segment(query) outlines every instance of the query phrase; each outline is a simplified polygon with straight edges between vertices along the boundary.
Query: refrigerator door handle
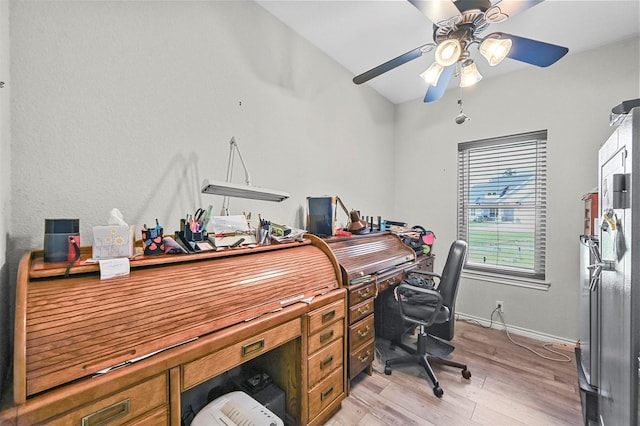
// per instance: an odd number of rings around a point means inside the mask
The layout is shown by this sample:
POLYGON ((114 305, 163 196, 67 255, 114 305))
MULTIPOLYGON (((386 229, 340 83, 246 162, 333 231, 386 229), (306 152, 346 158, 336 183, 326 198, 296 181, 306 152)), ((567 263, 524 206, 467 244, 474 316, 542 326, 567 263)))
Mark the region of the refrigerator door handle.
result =
POLYGON ((594 264, 587 266, 587 268, 591 270, 591 277, 589 287, 591 291, 595 291, 598 282, 602 271, 615 271, 618 263, 614 260, 602 260, 598 247, 599 246, 589 239, 588 244, 591 252, 595 260, 594 264))

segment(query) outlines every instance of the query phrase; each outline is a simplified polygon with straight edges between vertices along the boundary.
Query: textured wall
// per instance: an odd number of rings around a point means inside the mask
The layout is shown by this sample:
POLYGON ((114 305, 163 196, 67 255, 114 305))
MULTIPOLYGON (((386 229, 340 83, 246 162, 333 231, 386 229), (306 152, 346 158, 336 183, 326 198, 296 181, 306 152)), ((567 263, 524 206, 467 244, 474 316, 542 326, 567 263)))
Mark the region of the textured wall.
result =
MULTIPOLYGON (((391 209, 384 201, 392 186, 387 157, 393 134, 393 107, 378 96, 353 85, 347 72, 293 34, 253 2, 16 2, 12 18, 12 40, 14 82, 12 178, 16 212, 29 212, 30 218, 12 233, 15 249, 41 248, 44 218, 80 217, 82 243, 91 243, 91 226, 104 223, 111 208, 118 207, 130 223, 140 225, 158 218, 170 230, 186 212, 213 202, 219 210, 221 199, 199 194, 199 186, 206 178, 225 179, 229 139, 235 134, 256 185, 288 190, 293 198, 280 205, 232 200, 233 212, 252 211, 286 223, 297 222, 307 195, 341 194, 350 205, 366 210, 391 209), (368 165, 357 172, 359 186, 348 186, 348 170, 357 159, 368 165)), ((243 181, 238 161, 234 181, 243 181)))
POLYGON ((10 227, 10 204, 11 198, 10 175, 10 81, 9 26, 9 2, 0 0, 0 145, 0 325, 0 365, 0 401, 6 397, 3 384, 10 365, 10 357, 4 355, 9 352, 9 335, 6 324, 11 324, 11 310, 9 309, 10 301, 7 296, 11 294, 11 283, 7 259, 7 240, 10 227))

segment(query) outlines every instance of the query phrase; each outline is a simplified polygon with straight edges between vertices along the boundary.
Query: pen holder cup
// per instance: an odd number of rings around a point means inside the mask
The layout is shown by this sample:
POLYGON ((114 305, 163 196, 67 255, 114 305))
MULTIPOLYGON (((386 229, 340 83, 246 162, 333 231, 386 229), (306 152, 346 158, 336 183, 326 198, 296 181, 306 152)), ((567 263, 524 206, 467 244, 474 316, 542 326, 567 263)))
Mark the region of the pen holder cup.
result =
POLYGON ((165 245, 163 241, 163 228, 155 228, 151 229, 144 229, 141 231, 144 250, 144 255, 157 255, 165 253, 165 245))
POLYGON ((271 239, 271 226, 267 225, 263 225, 259 227, 258 232, 258 240, 259 244, 269 244, 271 239))
POLYGON ((194 232, 189 229, 189 227, 185 227, 184 230, 184 236, 187 241, 191 241, 198 242, 203 241, 207 238, 206 233, 201 231, 197 232, 194 232))

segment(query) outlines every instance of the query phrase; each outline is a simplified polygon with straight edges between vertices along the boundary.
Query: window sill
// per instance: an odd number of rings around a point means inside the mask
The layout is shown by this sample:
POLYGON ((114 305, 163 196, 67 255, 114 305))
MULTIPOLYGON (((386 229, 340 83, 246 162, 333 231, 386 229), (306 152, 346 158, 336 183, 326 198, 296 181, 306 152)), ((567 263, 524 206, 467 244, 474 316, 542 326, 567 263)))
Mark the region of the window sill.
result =
POLYGON ((509 276, 501 274, 468 270, 463 270, 462 274, 462 278, 472 279, 480 281, 484 281, 499 284, 528 288, 538 290, 548 291, 550 287, 550 282, 536 279, 521 277, 509 276))

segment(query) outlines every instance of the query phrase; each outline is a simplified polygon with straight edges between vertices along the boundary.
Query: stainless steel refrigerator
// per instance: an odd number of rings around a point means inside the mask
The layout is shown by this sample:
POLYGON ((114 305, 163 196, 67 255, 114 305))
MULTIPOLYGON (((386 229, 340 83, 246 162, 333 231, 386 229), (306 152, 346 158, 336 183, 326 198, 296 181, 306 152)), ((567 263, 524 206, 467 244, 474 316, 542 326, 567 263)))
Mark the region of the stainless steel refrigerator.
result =
POLYGON ((639 420, 639 393, 640 371, 639 367, 640 345, 640 216, 640 107, 635 107, 628 112, 610 137, 599 150, 599 250, 591 267, 594 276, 598 276, 598 338, 597 347, 591 347, 591 355, 597 358, 598 423, 604 425, 637 425, 639 420))
POLYGON ((600 292, 599 275, 594 266, 599 260, 599 243, 597 235, 580 235, 580 344, 576 351, 576 356, 584 425, 596 425, 598 421, 598 396, 599 376, 598 372, 599 322, 600 309, 599 296, 600 292))

